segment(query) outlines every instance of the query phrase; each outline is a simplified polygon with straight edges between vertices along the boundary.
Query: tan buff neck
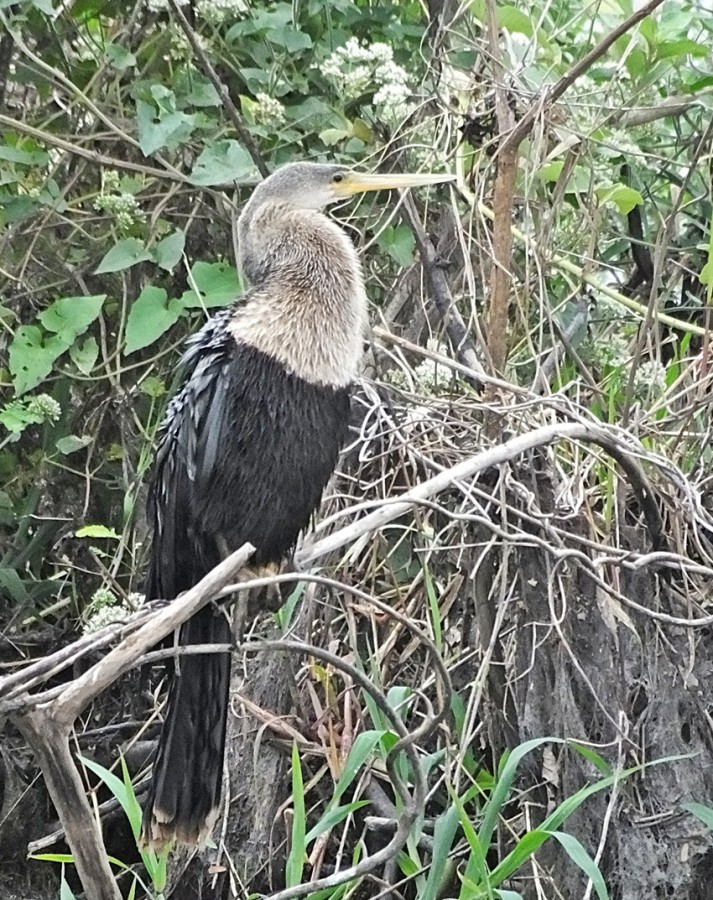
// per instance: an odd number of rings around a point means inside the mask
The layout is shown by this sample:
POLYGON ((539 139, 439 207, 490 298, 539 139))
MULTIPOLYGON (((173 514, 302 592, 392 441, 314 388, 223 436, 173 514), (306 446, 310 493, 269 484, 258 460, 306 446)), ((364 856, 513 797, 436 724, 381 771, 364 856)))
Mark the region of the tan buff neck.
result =
POLYGON ((279 361, 292 373, 313 384, 344 388, 358 375, 367 318, 367 303, 359 261, 353 246, 342 230, 325 216, 314 211, 277 208, 268 210, 260 233, 266 236, 263 259, 266 263, 266 275, 251 291, 245 304, 237 309, 229 327, 236 340, 254 347, 279 361))

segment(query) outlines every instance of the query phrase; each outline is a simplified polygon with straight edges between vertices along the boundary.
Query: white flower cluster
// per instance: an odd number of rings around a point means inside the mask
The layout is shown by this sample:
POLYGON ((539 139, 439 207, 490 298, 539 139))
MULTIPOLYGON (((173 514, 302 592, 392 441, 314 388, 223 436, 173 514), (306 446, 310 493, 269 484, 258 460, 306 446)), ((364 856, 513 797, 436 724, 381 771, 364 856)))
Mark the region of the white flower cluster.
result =
MULTIPOLYGON (((205 21, 214 24, 222 24, 233 21, 247 13, 248 7, 246 0, 198 0, 195 6, 196 15, 205 21)), ((168 0, 146 0, 147 9, 152 13, 162 13, 170 10, 168 0)), ((177 0, 178 6, 187 6, 191 0, 177 0)))
MULTIPOLYGON (((432 392, 437 391, 439 387, 443 387, 445 373, 443 368, 439 368, 438 362, 429 358, 425 358, 415 369, 415 373, 419 381, 428 391, 432 392)), ((448 351, 446 347, 441 342, 434 338, 427 340, 427 349, 434 353, 447 357, 448 351)))
POLYGON ((103 172, 101 193, 95 199, 93 205, 96 210, 105 212, 112 216, 119 231, 127 231, 145 218, 134 195, 128 192, 120 190, 118 173, 112 170, 103 172))
POLYGON ((407 72, 393 60, 393 49, 387 44, 377 42, 366 46, 361 46, 356 38, 350 38, 344 46, 337 49, 319 68, 322 73, 340 92, 348 100, 353 100, 370 90, 375 90, 373 104, 385 119, 400 119, 412 109, 408 99, 412 93, 407 72))
POLYGON ((282 124, 285 120, 285 109, 282 103, 268 94, 263 92, 256 93, 256 103, 253 109, 253 114, 257 123, 262 125, 275 127, 282 124))
POLYGON ((600 366, 609 366, 613 368, 619 368, 629 363, 631 354, 629 349, 630 341, 627 337, 617 333, 613 333, 605 340, 596 340, 591 343, 589 355, 594 363, 600 366))
POLYGON ((60 404, 53 398, 46 394, 40 394, 28 399, 27 405, 27 411, 33 415, 39 416, 41 421, 58 421, 61 415, 62 409, 60 404))
MULTIPOLYGON (((168 31, 170 39, 168 52, 163 58, 173 60, 177 62, 191 62, 194 57, 194 50, 184 32, 178 23, 170 22, 168 25, 168 31)), ((194 31, 194 38, 199 45, 207 54, 211 49, 210 41, 200 34, 194 31)))
POLYGON ((143 595, 133 593, 129 596, 128 601, 121 601, 107 588, 103 587, 98 589, 94 594, 83 615, 84 621, 83 631, 85 635, 95 633, 107 625, 126 621, 135 609, 143 603, 143 595))
MULTIPOLYGON (((413 376, 421 389, 428 393, 437 393, 446 383, 446 370, 435 360, 425 357, 412 371, 413 376)), ((385 380, 397 387, 404 389, 410 389, 409 379, 403 369, 392 369, 386 375, 385 380)), ((428 339, 427 344, 427 349, 442 356, 447 356, 447 348, 436 339, 428 339)))
MULTIPOLYGON (((168 0, 146 0, 146 4, 149 11, 153 13, 161 13, 170 9, 168 0)), ((185 6, 189 4, 190 0, 177 0, 178 6, 185 6)))
POLYGON ((199 18, 216 25, 232 22, 237 19, 245 15, 248 11, 248 4, 243 0, 199 0, 196 4, 196 13, 199 18))
POLYGON ((643 362, 638 368, 634 377, 634 393, 639 400, 649 400, 661 396, 665 390, 666 386, 666 367, 658 360, 652 359, 643 362))
POLYGON ((98 609, 89 616, 84 623, 83 632, 86 636, 97 632, 108 625, 126 621, 131 613, 125 606, 119 605, 113 606, 105 606, 98 609))

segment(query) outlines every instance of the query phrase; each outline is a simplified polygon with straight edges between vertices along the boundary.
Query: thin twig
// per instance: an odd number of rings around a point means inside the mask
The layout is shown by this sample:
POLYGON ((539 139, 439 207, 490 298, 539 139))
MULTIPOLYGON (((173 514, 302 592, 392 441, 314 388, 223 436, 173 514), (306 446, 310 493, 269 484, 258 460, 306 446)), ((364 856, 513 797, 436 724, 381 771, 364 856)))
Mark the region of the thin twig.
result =
POLYGON ((437 252, 426 232, 419 217, 412 197, 407 194, 402 205, 403 213, 414 235, 428 281, 431 297, 438 313, 445 326, 454 350, 459 360, 472 371, 474 379, 479 377, 474 373, 485 373, 479 361, 474 343, 453 300, 445 273, 439 261, 437 252))
POLYGON ((609 50, 616 41, 653 12, 665 0, 651 0, 647 4, 636 11, 608 34, 580 60, 560 79, 553 85, 544 89, 542 93, 531 103, 526 113, 518 122, 503 144, 503 150, 510 147, 518 148, 521 143, 530 133, 538 116, 542 115, 567 91, 569 87, 609 50))
POLYGON ((185 35, 191 47, 197 62, 204 73, 209 79, 217 91, 224 109, 228 115, 242 144, 251 157, 261 175, 266 178, 270 172, 260 152, 251 135, 244 124, 241 116, 232 100, 226 87, 218 75, 200 44, 193 29, 176 0, 169 0, 171 11, 185 35))

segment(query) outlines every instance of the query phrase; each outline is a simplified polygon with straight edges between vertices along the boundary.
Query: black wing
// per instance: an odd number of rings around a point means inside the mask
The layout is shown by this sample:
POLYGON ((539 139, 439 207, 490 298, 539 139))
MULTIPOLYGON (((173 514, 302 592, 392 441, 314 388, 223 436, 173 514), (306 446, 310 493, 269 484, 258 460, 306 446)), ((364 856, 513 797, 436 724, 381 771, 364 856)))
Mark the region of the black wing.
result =
POLYGON ((311 384, 288 372, 280 362, 247 345, 237 343, 227 329, 231 310, 214 317, 191 342, 184 363, 184 384, 172 401, 159 435, 149 509, 154 531, 153 552, 146 584, 147 597, 173 598, 199 581, 221 559, 221 539, 230 551, 249 541, 257 547, 256 563, 276 561, 288 553, 319 504, 325 486, 335 466, 346 435, 349 412, 349 390, 311 384))

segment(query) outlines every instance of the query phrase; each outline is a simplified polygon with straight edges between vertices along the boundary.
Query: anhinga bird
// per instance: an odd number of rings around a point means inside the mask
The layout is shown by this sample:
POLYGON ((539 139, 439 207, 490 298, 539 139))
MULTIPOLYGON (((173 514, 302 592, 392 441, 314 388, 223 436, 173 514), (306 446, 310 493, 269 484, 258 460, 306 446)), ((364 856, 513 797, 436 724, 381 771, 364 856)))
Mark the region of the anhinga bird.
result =
MULTIPOLYGON (((154 538, 146 586, 146 598, 172 599, 196 584, 231 551, 248 541, 257 548, 250 569, 278 563, 289 554, 317 507, 346 437, 349 412, 349 388, 358 371, 366 323, 366 296, 359 260, 351 242, 339 226, 319 210, 359 192, 430 184, 452 180, 445 175, 365 175, 334 165, 296 163, 283 166, 256 188, 238 220, 239 264, 251 287, 237 303, 212 317, 190 341, 182 362, 183 385, 171 401, 159 435, 149 505, 154 538)), ((143 824, 143 841, 160 847, 171 841, 200 842, 210 833, 219 806, 229 695, 230 653, 183 656, 173 677, 143 824)), ((180 644, 231 643, 231 630, 226 616, 207 606, 181 626, 180 644)))

